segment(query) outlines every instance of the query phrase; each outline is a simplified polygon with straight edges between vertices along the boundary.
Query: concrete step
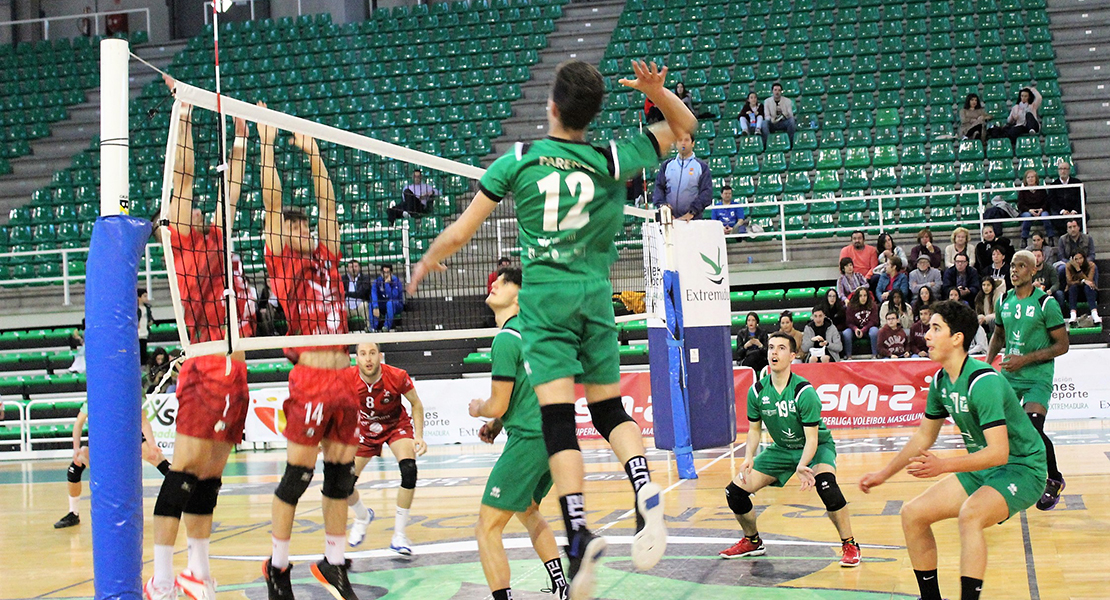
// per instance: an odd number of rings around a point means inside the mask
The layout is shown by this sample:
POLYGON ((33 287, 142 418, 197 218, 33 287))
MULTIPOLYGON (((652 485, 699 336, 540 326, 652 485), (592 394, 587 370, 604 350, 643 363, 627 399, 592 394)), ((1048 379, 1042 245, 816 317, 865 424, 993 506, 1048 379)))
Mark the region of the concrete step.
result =
POLYGON ((1060 83, 1105 82, 1110 78, 1110 42, 1105 46, 1106 52, 1101 58, 1087 57, 1081 61, 1077 59, 1075 62, 1061 64, 1057 59, 1057 69, 1060 83))

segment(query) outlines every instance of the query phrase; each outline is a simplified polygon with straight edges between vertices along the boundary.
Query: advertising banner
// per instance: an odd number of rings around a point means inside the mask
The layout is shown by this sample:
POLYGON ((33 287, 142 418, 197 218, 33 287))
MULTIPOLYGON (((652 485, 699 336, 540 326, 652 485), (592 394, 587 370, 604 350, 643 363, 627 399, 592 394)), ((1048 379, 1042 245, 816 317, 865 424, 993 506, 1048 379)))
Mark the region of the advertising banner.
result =
POLYGON ((1072 349, 1066 354, 1056 359, 1053 392, 1051 401, 1047 415, 1047 419, 1110 418, 1110 378, 1105 374, 1106 365, 1110 363, 1110 350, 1102 349, 1072 349))

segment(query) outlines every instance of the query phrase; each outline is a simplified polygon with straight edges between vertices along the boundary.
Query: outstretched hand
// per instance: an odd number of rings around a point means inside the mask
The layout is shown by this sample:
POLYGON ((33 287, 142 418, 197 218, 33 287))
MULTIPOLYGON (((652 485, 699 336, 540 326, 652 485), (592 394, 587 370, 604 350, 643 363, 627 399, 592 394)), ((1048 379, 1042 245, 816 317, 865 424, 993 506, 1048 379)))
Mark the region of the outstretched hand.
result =
POLYGON ((796 470, 801 487, 800 486, 801 491, 805 491, 815 486, 815 474, 812 468, 805 465, 799 465, 796 470))
POLYGON ((421 281, 430 273, 435 272, 442 272, 446 271, 446 266, 441 263, 430 264, 421 259, 413 270, 413 274, 406 288, 407 293, 411 295, 415 294, 421 281))
POLYGON ((935 477, 944 473, 943 459, 936 456, 927 450, 923 450, 921 454, 911 459, 910 464, 907 468, 907 473, 918 478, 930 478, 935 477))
POLYGON ((246 120, 239 117, 234 117, 234 130, 236 139, 245 139, 248 134, 248 128, 246 120))
POLYGON ((649 64, 639 60, 633 60, 632 65, 636 77, 633 79, 621 78, 618 83, 639 91, 650 97, 654 94, 661 92, 665 89, 666 76, 669 68, 665 66, 660 70, 654 61, 649 64))
POLYGON ((314 138, 302 133, 294 133, 292 141, 293 145, 307 154, 314 155, 319 153, 318 147, 314 138))
MULTIPOLYGON (((260 141, 264 145, 273 145, 275 140, 277 131, 275 127, 259 122, 257 125, 260 141)), ((260 100, 257 105, 263 108, 267 108, 266 104, 260 100)))

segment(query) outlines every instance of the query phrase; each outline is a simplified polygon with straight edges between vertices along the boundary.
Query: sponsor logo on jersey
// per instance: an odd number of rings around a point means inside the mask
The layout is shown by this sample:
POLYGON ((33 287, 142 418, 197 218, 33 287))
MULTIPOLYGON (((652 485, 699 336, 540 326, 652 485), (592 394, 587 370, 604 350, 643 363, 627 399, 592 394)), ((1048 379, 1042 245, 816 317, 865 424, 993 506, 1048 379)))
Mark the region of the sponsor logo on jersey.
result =
POLYGON ((385 429, 380 423, 376 422, 371 422, 368 428, 371 435, 377 435, 381 433, 385 429))

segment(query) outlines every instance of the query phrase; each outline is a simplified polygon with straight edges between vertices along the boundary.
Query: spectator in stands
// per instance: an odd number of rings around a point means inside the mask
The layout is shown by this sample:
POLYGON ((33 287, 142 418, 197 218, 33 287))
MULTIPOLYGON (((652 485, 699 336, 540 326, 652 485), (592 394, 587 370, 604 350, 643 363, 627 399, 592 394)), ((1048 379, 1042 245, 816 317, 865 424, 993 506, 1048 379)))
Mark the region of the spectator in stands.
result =
POLYGON ((869 276, 875 268, 879 265, 878 252, 874 246, 869 246, 865 244, 865 237, 862 231, 857 230, 851 233, 851 243, 842 249, 839 256, 840 259, 847 258, 851 258, 854 268, 854 272, 865 277, 869 276))
MULTIPOLYGON (((1048 195, 1047 190, 1043 189, 1024 189, 1018 192, 1018 210, 1021 218, 1030 220, 1023 220, 1021 224, 1021 246, 1025 247, 1028 243, 1029 233, 1034 222, 1038 217, 1042 221, 1049 238, 1055 238, 1055 233, 1052 219, 1044 218, 1049 215, 1048 195)), ((1022 180, 1026 188, 1031 188, 1040 184, 1036 169, 1027 169, 1022 180)))
POLYGON ((779 320, 779 328, 778 332, 794 337, 798 348, 800 348, 803 340, 803 332, 796 329, 793 323, 793 313, 788 310, 781 312, 779 320))
POLYGON ((692 98, 685 86, 683 82, 678 82, 674 91, 675 95, 679 97, 690 111, 691 113, 695 114, 693 102, 692 98))
POLYGON ((961 299, 960 292, 955 288, 951 288, 948 293, 948 300, 961 303, 970 308, 970 303, 965 300, 961 299))
POLYGON ((784 131, 788 133, 792 148, 796 129, 796 124, 792 100, 783 96, 783 86, 776 81, 772 86, 772 96, 767 98, 764 102, 762 134, 765 148, 767 143, 770 133, 784 131))
POLYGON ((428 213, 435 198, 442 194, 439 190, 423 181, 423 174, 421 170, 417 169, 412 172, 412 183, 403 189, 401 202, 387 209, 387 215, 391 226, 398 218, 423 215, 428 213))
POLYGON ((930 228, 926 227, 919 231, 917 235, 918 244, 912 248, 909 257, 909 264, 917 264, 919 257, 924 256, 929 257, 932 268, 940 270, 943 264, 943 254, 941 248, 933 243, 933 235, 930 228))
POLYGON ((827 319, 831 321, 836 328, 841 331, 846 328, 846 314, 845 303, 840 298, 836 290, 830 287, 818 304, 822 309, 827 319))
POLYGON ((913 297, 918 297, 920 288, 926 288, 930 290, 931 296, 935 296, 940 292, 942 284, 942 275, 940 270, 932 266, 930 255, 922 254, 917 259, 917 268, 910 272, 908 277, 909 287, 909 295, 913 297))
POLYGON ((958 295, 956 299, 970 305, 980 290, 980 279, 979 274, 975 269, 969 268, 967 254, 956 254, 954 266, 944 272, 942 283, 944 292, 950 300, 954 289, 958 295))
POLYGON ((650 125, 664 120, 661 110, 649 99, 645 99, 645 102, 643 110, 646 123, 650 125))
POLYGON ((812 309, 812 319, 804 328, 801 352, 804 362, 811 363, 826 363, 839 361, 843 346, 840 332, 827 316, 822 307, 818 305, 812 309))
POLYGON ((985 145, 986 141, 986 122, 994 118, 985 111, 980 99, 977 94, 972 93, 967 95, 964 105, 959 111, 960 124, 959 129, 959 138, 979 140, 985 145))
POLYGON ((1043 99, 1040 93, 1032 86, 1019 90, 1018 101, 1012 108, 1005 125, 1001 125, 990 128, 987 132, 987 139, 1005 137, 1009 138, 1015 147, 1017 138, 1030 133, 1037 133, 1040 129, 1039 117, 1037 113, 1042 103, 1043 99))
POLYGON ((653 194, 653 203, 657 208, 665 204, 670 206, 675 218, 688 221, 694 219, 701 218, 704 209, 712 204, 713 194, 711 174, 707 163, 694 155, 694 140, 690 134, 682 133, 676 143, 678 156, 665 160, 659 169, 653 194))
POLYGON ((161 381, 165 374, 170 368, 170 357, 168 352, 162 347, 157 347, 152 353, 147 365, 146 371, 143 375, 143 387, 146 393, 153 393, 154 389, 161 381))
POLYGON ((868 286, 867 280, 860 274, 855 272, 854 262, 852 258, 843 255, 840 260, 839 267, 841 275, 838 280, 837 287, 837 292, 841 299, 846 302, 850 299, 855 290, 862 286, 868 286))
POLYGON ((737 336, 737 348, 735 354, 735 359, 739 365, 752 368, 757 374, 768 364, 766 347, 769 334, 759 326, 759 316, 754 312, 750 312, 746 318, 745 328, 740 331, 737 336))
POLYGON ((1057 267, 1058 279, 1062 282, 1061 288, 1065 287, 1062 283, 1066 281, 1066 261, 1073 257, 1077 251, 1083 250, 1088 260, 1092 261, 1096 260, 1094 241, 1089 235, 1082 233, 1080 221, 1074 218, 1068 220, 1066 226, 1066 234, 1059 236, 1057 246, 1057 262, 1053 264, 1057 267))
POLYGON ((985 333, 988 338, 993 335, 996 319, 995 310, 998 300, 1005 292, 1005 286, 1002 281, 992 277, 985 277, 982 281, 981 290, 975 299, 973 307, 978 317, 979 324, 984 328, 985 333))
POLYGON ((846 306, 846 316, 847 328, 842 332, 844 357, 851 358, 854 340, 869 337, 872 356, 878 356, 878 337, 879 329, 878 308, 866 286, 860 286, 852 294, 846 306))
MULTIPOLYGON (((1039 228, 1033 228, 1030 235, 1029 243, 1024 249, 1031 251, 1036 250, 1041 250, 1045 257, 1045 261, 1052 266, 1057 260, 1057 248, 1047 242, 1044 231, 1039 228)), ((1066 225, 1062 225, 1061 231, 1066 231, 1066 225)))
POLYGON ((908 277, 903 268, 902 259, 893 254, 886 262, 886 267, 879 278, 876 293, 880 302, 886 301, 893 292, 900 292, 903 298, 908 297, 910 290, 908 277))
MULTIPOLYGON (((1063 232, 1066 228, 1066 222, 1068 217, 1079 215, 1083 208, 1081 198, 1080 188, 1050 188, 1048 190, 1048 207, 1050 215, 1064 217, 1053 221, 1055 232, 1063 232)), ((1049 186, 1061 186, 1083 183, 1080 179, 1071 176, 1071 166, 1066 160, 1060 160, 1057 165, 1058 173, 1058 178, 1049 182, 1049 186)), ((1086 219, 1085 215, 1079 218, 1086 219)))
POLYGON ((1082 293, 1090 309, 1090 317, 1094 324, 1100 324, 1101 320, 1097 308, 1098 291, 1097 284, 1097 269, 1093 261, 1089 260, 1087 254, 1082 250, 1077 250, 1072 255, 1066 267, 1067 294, 1070 312, 1069 323, 1075 324, 1078 320, 1077 309, 1080 294, 1082 293))
POLYGON ((145 289, 138 289, 138 328, 140 363, 145 364, 148 359, 148 342, 150 329, 154 321, 149 295, 145 289))
POLYGON ((981 242, 975 246, 975 260, 973 269, 978 270, 979 275, 985 275, 992 261, 992 252, 995 247, 1001 247, 1007 262, 1013 257, 1015 251, 1009 239, 1003 236, 998 235, 998 230, 989 224, 983 228, 981 242))
POLYGON ((921 307, 931 305, 935 302, 940 300, 938 293, 934 293, 933 289, 928 286, 922 286, 914 297, 912 304, 912 309, 915 315, 919 313, 921 307))
POLYGON ((897 256, 901 261, 903 267, 908 268, 909 263, 905 252, 899 247, 895 245, 892 237, 887 232, 880 233, 876 241, 876 249, 879 263, 869 275, 869 284, 873 287, 877 286, 879 277, 887 271, 887 267, 890 257, 897 256))
POLYGON ((712 209, 711 213, 713 219, 720 221, 723 225, 725 234, 738 233, 746 233, 745 208, 739 204, 733 204, 733 194, 731 186, 727 184, 721 189, 721 206, 712 209))
POLYGON ((85 344, 84 333, 86 320, 82 319, 81 324, 71 333, 69 341, 70 348, 75 351, 74 362, 67 368, 67 372, 74 373, 84 373, 86 369, 85 344))
POLYGON ((381 274, 374 280, 371 291, 372 311, 371 330, 378 331, 384 324, 384 331, 391 331, 396 317, 404 310, 404 287, 401 281, 392 271, 392 266, 384 263, 381 267, 381 274))
POLYGON ((1030 250, 1034 255, 1036 262, 1036 271, 1033 276, 1033 285, 1056 299, 1063 313, 1065 305, 1064 293, 1060 288, 1060 282, 1058 274, 1055 267, 1045 258, 1045 254, 1043 248, 1034 248, 1030 250))
POLYGON ((920 306, 916 310, 916 319, 909 333, 909 350, 913 356, 928 358, 928 348, 925 339, 925 335, 929 328, 929 322, 932 312, 932 304, 928 304, 920 306))
POLYGON ((955 265, 955 256, 961 253, 965 254, 969 259, 969 266, 975 268, 976 249, 978 244, 972 242, 969 248, 970 234, 969 230, 963 227, 957 227, 952 233, 950 238, 951 243, 944 248, 945 257, 944 268, 947 269, 955 265))
POLYGON ((365 327, 368 320, 368 305, 371 293, 371 281, 369 277, 361 272, 361 263, 357 260, 353 259, 348 262, 346 271, 342 278, 349 318, 357 319, 365 327))
POLYGON ((884 320, 884 325, 880 330, 878 336, 878 357, 883 359, 900 358, 907 358, 911 357, 908 332, 896 314, 888 313, 884 320))
POLYGON ((764 122, 764 106, 758 101, 758 96, 754 91, 747 95, 747 100, 739 113, 740 131, 742 135, 753 135, 757 133, 762 133, 764 122))
POLYGON ((635 176, 630 179, 626 184, 626 200, 629 205, 639 207, 643 206, 646 201, 644 197, 644 178, 642 172, 638 172, 635 176))
POLYGON ((1003 249, 999 247, 992 248, 992 262, 984 271, 981 281, 985 282, 987 278, 992 278, 996 279, 996 287, 1000 287, 1003 293, 1008 287, 1007 282, 1010 282, 1010 261, 1006 260, 1003 249))
POLYGON ((498 259, 495 270, 488 275, 487 290, 487 294, 492 293, 492 283, 495 282, 500 275, 502 269, 507 268, 511 265, 510 259, 506 257, 502 257, 498 259))
POLYGON ((905 296, 897 289, 892 291, 888 299, 880 304, 879 317, 879 321, 885 323, 886 321, 886 316, 893 313, 898 317, 904 328, 908 330, 913 325, 913 311, 911 306, 905 296))

